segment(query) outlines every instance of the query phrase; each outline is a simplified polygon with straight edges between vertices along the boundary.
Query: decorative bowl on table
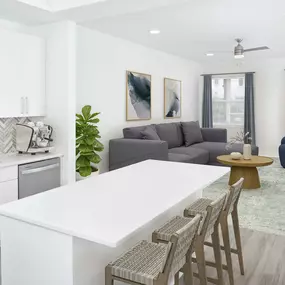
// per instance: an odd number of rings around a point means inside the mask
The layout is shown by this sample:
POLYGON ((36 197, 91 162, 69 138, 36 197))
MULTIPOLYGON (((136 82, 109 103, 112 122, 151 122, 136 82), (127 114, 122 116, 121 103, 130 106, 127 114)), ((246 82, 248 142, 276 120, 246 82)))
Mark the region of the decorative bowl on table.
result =
POLYGON ((242 154, 238 152, 232 152, 230 155, 233 160, 240 160, 242 158, 242 154))

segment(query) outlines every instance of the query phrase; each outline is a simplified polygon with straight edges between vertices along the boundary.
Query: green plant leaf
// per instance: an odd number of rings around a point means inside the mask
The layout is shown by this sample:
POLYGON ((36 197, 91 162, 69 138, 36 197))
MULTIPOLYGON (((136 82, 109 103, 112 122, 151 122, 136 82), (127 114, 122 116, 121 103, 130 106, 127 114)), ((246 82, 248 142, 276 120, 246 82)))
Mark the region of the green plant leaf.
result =
POLYGON ((101 146, 96 147, 98 146, 94 147, 94 150, 98 152, 101 152, 105 149, 103 148, 105 147, 101 146))
POLYGON ((81 120, 81 119, 76 119, 76 121, 79 125, 80 126, 81 126, 86 122, 81 120))
POLYGON ((80 144, 84 143, 84 140, 82 136, 78 137, 76 140, 76 144, 80 144))
POLYGON ((79 153, 82 155, 80 156, 86 156, 88 159, 88 156, 90 156, 94 154, 94 152, 92 151, 88 152, 83 152, 79 153))
POLYGON ((84 121, 84 119, 82 115, 80 114, 76 114, 77 119, 78 117, 77 121, 78 119, 84 121))
POLYGON ((82 177, 87 177, 91 175, 92 171, 92 170, 91 166, 87 166, 85 167, 81 167, 79 168, 79 172, 82 177))
POLYGON ((76 167, 79 168, 83 167, 90 166, 90 160, 88 160, 88 158, 84 156, 79 156, 79 157, 76 161, 76 167))
POLYGON ((95 139, 94 136, 89 136, 91 137, 87 137, 85 140, 86 144, 89 145, 93 145, 95 143, 95 139))
POLYGON ((103 147, 103 144, 99 141, 96 139, 95 138, 94 147, 103 147))
POLYGON ((99 132, 97 128, 96 128, 91 127, 85 130, 87 135, 89 136, 93 136, 99 134, 99 132))
POLYGON ((100 122, 100 120, 96 118, 97 119, 89 119, 88 122, 90 123, 94 123, 95 124, 100 122))
POLYGON ((80 144, 79 146, 79 150, 84 153, 85 152, 89 152, 93 151, 93 146, 91 145, 92 146, 85 144, 80 144))
POLYGON ((88 158, 91 162, 96 164, 100 163, 101 159, 99 155, 95 154, 93 155, 88 157, 88 158))
POLYGON ((91 108, 91 106, 89 105, 87 105, 82 108, 82 113, 85 120, 88 120, 90 116, 91 108))
POLYGON ((76 157, 80 152, 79 148, 76 148, 76 157))
POLYGON ((99 115, 100 113, 98 111, 97 113, 94 113, 88 118, 91 119, 99 115))

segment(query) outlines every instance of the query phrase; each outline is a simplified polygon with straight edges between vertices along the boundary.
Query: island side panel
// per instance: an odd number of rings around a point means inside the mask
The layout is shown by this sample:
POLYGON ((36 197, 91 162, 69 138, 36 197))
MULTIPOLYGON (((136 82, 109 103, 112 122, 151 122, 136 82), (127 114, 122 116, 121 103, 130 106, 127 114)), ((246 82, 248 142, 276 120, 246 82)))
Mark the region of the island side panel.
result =
POLYGON ((0 216, 1 248, 1 262, 2 284, 9 285, 29 284, 30 285, 73 285, 72 241, 72 237, 53 231, 16 220, 2 216, 0 216))
MULTIPOLYGON (((177 215, 182 215, 185 208, 197 199, 202 197, 202 190, 199 190, 189 196, 189 197, 167 211, 155 218, 147 224, 143 226, 136 231, 131 233, 128 238, 118 245, 113 247, 109 247, 79 238, 73 237, 73 251, 74 281, 73 285, 105 285, 105 267, 109 262, 114 260, 123 253, 141 240, 147 240, 151 242, 152 232, 173 217, 177 215)), ((124 283, 116 282, 116 285, 125 285, 124 283)), ((135 213, 131 213, 129 214, 135 215, 135 213)))

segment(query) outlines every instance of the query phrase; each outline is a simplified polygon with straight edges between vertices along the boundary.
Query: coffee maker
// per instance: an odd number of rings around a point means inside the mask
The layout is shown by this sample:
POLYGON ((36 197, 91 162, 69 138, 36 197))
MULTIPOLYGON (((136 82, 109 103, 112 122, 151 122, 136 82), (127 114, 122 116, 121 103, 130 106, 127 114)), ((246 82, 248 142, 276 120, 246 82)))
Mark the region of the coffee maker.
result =
POLYGON ((16 124, 16 150, 20 153, 29 153, 33 155, 37 153, 43 153, 41 152, 47 153, 49 152, 54 148, 51 146, 53 129, 50 125, 45 124, 42 122, 33 123, 35 122, 30 122, 26 124, 16 124))

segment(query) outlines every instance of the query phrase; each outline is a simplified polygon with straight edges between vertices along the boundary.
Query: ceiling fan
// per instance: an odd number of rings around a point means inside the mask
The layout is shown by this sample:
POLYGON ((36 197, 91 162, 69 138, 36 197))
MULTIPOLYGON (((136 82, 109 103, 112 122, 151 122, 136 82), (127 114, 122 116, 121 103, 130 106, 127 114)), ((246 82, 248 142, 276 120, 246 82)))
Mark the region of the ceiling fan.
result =
POLYGON ((244 48, 241 44, 241 43, 243 39, 242 39, 239 38, 234 40, 239 44, 234 48, 234 56, 237 60, 238 59, 244 58, 244 53, 247 52, 251 52, 255 51, 266 50, 270 48, 266 46, 264 46, 248 49, 244 49, 244 48))

